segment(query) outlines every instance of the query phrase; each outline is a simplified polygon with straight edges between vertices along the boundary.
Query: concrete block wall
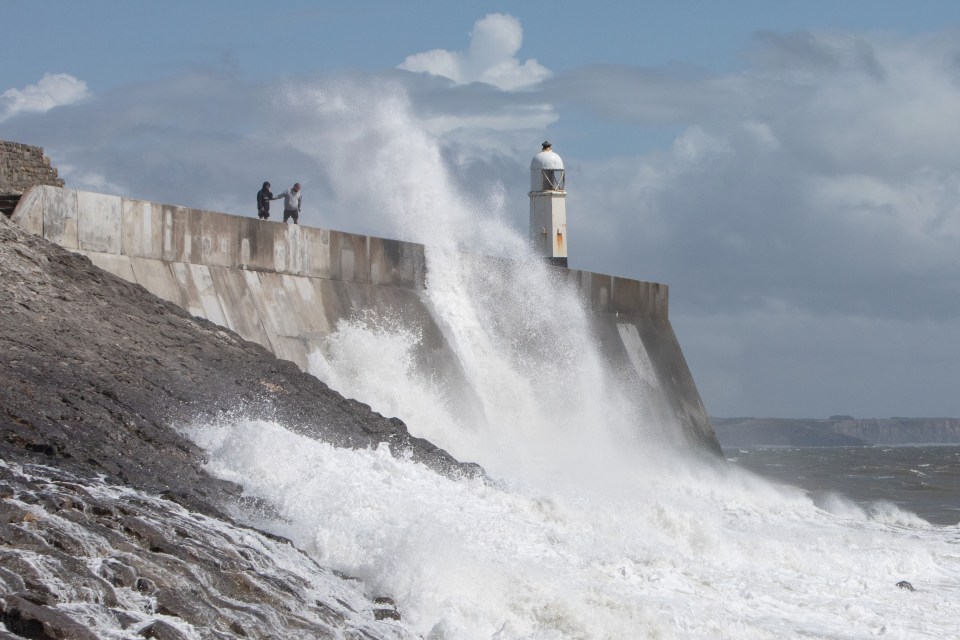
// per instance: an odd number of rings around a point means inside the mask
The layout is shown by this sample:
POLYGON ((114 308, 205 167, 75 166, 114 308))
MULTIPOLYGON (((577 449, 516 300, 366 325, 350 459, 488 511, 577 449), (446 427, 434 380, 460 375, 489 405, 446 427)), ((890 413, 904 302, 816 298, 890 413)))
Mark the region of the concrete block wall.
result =
MULTIPOLYGON (((367 310, 403 320, 406 326, 419 326, 422 336, 418 359, 425 369, 454 382, 449 387, 470 394, 461 366, 421 295, 427 281, 424 245, 131 199, 41 185, 23 195, 12 219, 22 227, 74 251, 87 255, 96 265, 145 288, 194 314, 230 329, 306 370, 310 353, 319 348, 340 321, 361 317, 367 310)), ((677 421, 678 437, 719 454, 716 437, 668 319, 668 286, 557 267, 557 275, 575 285, 588 303, 606 357, 617 370, 635 372, 638 381, 653 376, 662 400, 662 416, 677 421)), ((476 399, 464 396, 454 401, 472 404, 476 399)))

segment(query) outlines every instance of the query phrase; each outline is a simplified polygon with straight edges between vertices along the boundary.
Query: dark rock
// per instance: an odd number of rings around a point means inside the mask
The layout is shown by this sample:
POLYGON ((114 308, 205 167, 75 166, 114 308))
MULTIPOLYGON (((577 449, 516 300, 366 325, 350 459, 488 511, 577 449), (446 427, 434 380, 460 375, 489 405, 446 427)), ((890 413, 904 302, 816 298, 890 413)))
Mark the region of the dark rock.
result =
POLYGON ((373 610, 374 618, 376 620, 401 620, 401 615, 396 609, 384 608, 378 608, 373 610))
POLYGON ((102 562, 98 572, 100 576, 116 587, 135 587, 137 582, 138 574, 137 569, 115 559, 107 559, 102 562))
MULTIPOLYGON (((17 575, 27 592, 31 592, 38 598, 42 598, 42 602, 52 604, 56 602, 56 598, 48 586, 42 582, 42 578, 37 572, 33 564, 18 555, 11 549, 6 549, 0 555, 0 567, 17 575)), ((32 601, 35 596, 31 596, 32 601)))
POLYGON ((136 579, 134 587, 137 591, 146 595, 149 595, 154 593, 156 589, 156 586, 153 581, 147 578, 140 577, 136 579))
POLYGON ((904 580, 897 583, 896 582, 896 586, 902 589, 910 591, 914 591, 916 590, 910 582, 904 580))
POLYGON ((189 620, 194 624, 201 624, 205 626, 211 626, 218 617, 218 611, 199 591, 189 592, 179 588, 158 588, 153 595, 157 603, 157 613, 182 618, 189 620))
POLYGON ((56 598, 48 593, 39 593, 28 590, 24 590, 12 594, 39 606, 52 606, 56 604, 56 598))
POLYGON ((0 524, 0 539, 9 544, 20 548, 38 550, 49 548, 49 544, 40 536, 25 526, 23 525, 32 521, 28 511, 26 517, 26 519, 20 522, 8 524, 0 524))
POLYGON ((10 593, 24 590, 26 586, 22 578, 17 574, 5 568, 0 567, 0 593, 10 593))
POLYGON ((65 613, 48 606, 38 605, 15 595, 0 596, 0 620, 9 631, 20 636, 40 640, 97 640, 97 636, 65 613))
POLYGON ((69 556, 76 556, 82 554, 84 546, 82 542, 70 533, 54 528, 44 528, 39 535, 51 547, 69 556))
POLYGON ((188 640, 188 636, 185 635, 172 625, 166 622, 159 620, 155 620, 139 630, 138 633, 141 637, 159 640, 188 640))
POLYGON ((386 596, 377 596, 373 602, 377 607, 373 609, 374 618, 377 620, 400 620, 401 616, 393 599, 386 596))
POLYGON ((152 523, 148 522, 141 518, 133 516, 127 516, 122 518, 121 522, 126 531, 130 532, 143 543, 145 547, 154 552, 169 552, 170 545, 168 543, 169 537, 169 533, 161 530, 152 523))
POLYGON ((143 619, 141 615, 134 615, 124 610, 114 608, 108 610, 109 616, 116 621, 118 626, 123 629, 128 629, 142 624, 143 619))

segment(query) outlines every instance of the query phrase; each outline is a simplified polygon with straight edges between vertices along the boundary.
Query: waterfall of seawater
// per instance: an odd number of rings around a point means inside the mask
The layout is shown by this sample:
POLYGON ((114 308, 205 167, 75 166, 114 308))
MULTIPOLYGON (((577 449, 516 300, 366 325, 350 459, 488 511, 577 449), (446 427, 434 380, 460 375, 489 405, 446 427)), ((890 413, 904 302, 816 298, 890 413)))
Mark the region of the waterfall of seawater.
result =
MULTIPOLYGON (((428 438, 462 460, 480 462, 497 482, 447 479, 383 450, 351 451, 312 441, 271 422, 249 421, 193 426, 192 435, 210 454, 210 472, 243 485, 246 491, 273 504, 281 518, 254 524, 289 538, 323 564, 362 578, 373 591, 392 594, 403 614, 403 624, 425 638, 624 638, 951 637, 960 611, 956 528, 937 528, 891 506, 877 505, 869 513, 840 499, 817 506, 799 490, 774 486, 744 473, 702 464, 682 454, 668 436, 675 425, 663 424, 653 380, 637 389, 604 364, 577 296, 558 283, 496 216, 463 202, 450 185, 434 143, 412 121, 400 103, 387 101, 369 117, 370 136, 355 136, 325 151, 345 157, 361 156, 350 145, 373 136, 379 143, 369 179, 376 189, 351 183, 358 193, 390 194, 389 207, 405 236, 428 245, 426 303, 463 371, 464 389, 456 389, 416 358, 421 331, 390 317, 370 317, 342 323, 312 363, 313 373, 347 396, 361 399, 383 414, 403 418, 414 435, 428 438), (457 251, 467 242, 476 253, 507 255, 514 266, 500 268, 457 251), (909 593, 893 586, 903 578, 925 588, 909 593)), ((622 326, 623 340, 640 339, 622 326)))
POLYGON ((652 385, 630 388, 605 366, 591 332, 588 318, 575 294, 549 278, 548 270, 532 257, 521 263, 495 263, 440 249, 427 249, 428 283, 425 294, 434 319, 463 371, 463 379, 440 379, 435 371, 424 370, 416 355, 419 346, 417 329, 403 326, 394 318, 367 317, 341 323, 323 351, 313 355, 311 371, 346 396, 363 399, 383 414, 401 417, 415 435, 427 438, 462 459, 481 463, 493 476, 518 481, 591 482, 595 472, 617 457, 635 461, 644 448, 658 447, 666 437, 644 421, 643 405, 655 402, 652 385), (449 388, 462 383, 467 389, 449 388))

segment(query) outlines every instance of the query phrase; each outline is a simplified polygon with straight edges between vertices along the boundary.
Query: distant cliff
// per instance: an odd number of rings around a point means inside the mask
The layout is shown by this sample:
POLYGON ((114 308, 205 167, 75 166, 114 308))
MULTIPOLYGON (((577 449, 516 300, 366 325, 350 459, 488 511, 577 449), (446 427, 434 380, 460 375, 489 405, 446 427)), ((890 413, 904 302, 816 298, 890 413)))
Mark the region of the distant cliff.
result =
POLYGON ((960 444, 960 419, 948 418, 907 418, 895 417, 887 419, 857 419, 847 418, 831 421, 831 431, 863 439, 875 444, 960 444))
POLYGON ((907 444, 960 444, 960 419, 948 418, 909 418, 895 417, 887 419, 857 419, 850 416, 832 416, 828 419, 738 418, 710 418, 722 446, 794 446, 798 447, 839 446, 900 445, 907 444))

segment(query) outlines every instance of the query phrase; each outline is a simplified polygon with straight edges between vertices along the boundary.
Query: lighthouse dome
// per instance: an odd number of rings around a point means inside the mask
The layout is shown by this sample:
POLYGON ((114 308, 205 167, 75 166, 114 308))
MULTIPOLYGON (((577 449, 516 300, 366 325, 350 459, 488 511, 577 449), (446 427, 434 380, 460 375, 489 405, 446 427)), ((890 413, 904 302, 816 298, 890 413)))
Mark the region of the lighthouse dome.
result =
POLYGON ((556 170, 563 170, 564 168, 562 160, 559 155, 551 150, 544 150, 534 156, 531 162, 531 170, 539 170, 543 169, 556 170))
POLYGON ((564 191, 564 168, 562 160, 558 154, 547 148, 534 156, 531 162, 531 191, 535 192, 546 191, 564 191))

